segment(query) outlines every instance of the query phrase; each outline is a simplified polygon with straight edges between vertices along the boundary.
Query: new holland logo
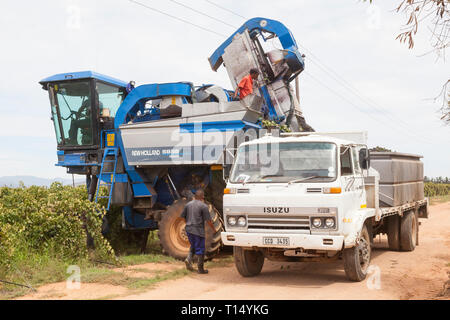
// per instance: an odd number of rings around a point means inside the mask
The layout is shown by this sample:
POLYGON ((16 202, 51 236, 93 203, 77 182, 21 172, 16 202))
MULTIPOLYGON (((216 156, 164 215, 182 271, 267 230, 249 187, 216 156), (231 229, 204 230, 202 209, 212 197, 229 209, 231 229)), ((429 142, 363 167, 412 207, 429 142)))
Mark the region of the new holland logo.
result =
POLYGON ((289 213, 289 208, 287 207, 264 207, 264 213, 289 213))

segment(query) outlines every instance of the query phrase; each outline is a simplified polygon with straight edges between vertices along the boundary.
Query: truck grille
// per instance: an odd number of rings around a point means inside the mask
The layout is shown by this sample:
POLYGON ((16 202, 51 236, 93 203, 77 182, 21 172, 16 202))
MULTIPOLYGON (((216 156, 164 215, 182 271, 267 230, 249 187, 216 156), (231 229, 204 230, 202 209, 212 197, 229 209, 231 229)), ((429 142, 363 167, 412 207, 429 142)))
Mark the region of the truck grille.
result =
POLYGON ((263 229, 286 230, 310 230, 310 225, 309 216, 258 216, 252 215, 248 217, 248 229, 263 229))

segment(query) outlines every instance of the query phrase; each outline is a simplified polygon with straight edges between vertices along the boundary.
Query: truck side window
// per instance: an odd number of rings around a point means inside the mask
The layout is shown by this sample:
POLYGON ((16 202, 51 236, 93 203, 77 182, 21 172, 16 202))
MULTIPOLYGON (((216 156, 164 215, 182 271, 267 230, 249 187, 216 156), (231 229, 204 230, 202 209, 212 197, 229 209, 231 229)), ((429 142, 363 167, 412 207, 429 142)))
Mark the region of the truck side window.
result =
POLYGON ((353 173, 352 167, 351 156, 350 152, 351 148, 347 147, 341 147, 340 153, 341 169, 341 175, 343 176, 348 175, 352 175, 353 173))

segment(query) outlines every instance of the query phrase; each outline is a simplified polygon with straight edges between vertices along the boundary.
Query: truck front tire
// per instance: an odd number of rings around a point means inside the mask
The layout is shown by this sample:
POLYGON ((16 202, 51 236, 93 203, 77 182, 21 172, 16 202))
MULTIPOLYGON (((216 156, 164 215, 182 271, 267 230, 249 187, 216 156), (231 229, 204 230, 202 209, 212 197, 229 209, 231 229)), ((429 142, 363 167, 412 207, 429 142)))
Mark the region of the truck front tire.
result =
POLYGON ((367 271, 370 263, 371 253, 370 238, 368 230, 366 225, 364 225, 362 230, 358 244, 355 247, 351 248, 344 249, 343 255, 344 261, 344 268, 348 279, 352 281, 361 281, 365 279, 367 275, 367 271))
POLYGON ((264 255, 261 251, 251 250, 245 250, 240 247, 233 247, 234 259, 236 267, 239 273, 244 277, 250 277, 258 275, 261 271, 264 263, 264 255))
POLYGON ((402 251, 413 251, 416 245, 418 232, 418 225, 417 216, 414 211, 407 211, 403 216, 401 220, 400 231, 400 247, 402 251))

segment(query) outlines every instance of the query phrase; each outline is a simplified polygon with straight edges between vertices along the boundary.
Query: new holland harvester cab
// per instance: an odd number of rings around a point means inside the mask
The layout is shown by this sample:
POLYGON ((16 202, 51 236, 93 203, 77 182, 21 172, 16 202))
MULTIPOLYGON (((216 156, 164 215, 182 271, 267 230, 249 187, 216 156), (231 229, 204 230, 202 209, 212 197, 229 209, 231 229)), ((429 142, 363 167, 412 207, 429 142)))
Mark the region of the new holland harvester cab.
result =
POLYGON ((58 166, 66 167, 68 173, 86 175, 89 197, 93 202, 101 199, 99 191, 101 186, 106 186, 109 192, 107 210, 113 204, 123 207, 122 226, 131 230, 158 230, 163 251, 174 257, 182 259, 188 254, 189 244, 184 228, 185 222, 179 216, 185 204, 199 188, 204 188, 216 230, 214 235, 208 227, 206 235, 206 250, 209 255, 216 253, 222 245, 220 234, 222 230, 222 202, 224 185, 223 171, 232 161, 232 154, 227 155, 226 150, 233 150, 241 143, 250 129, 255 132, 261 128, 261 119, 267 118, 282 124, 289 124, 294 131, 312 130, 306 123, 300 111, 291 83, 304 68, 303 58, 290 31, 280 22, 262 18, 255 18, 248 21, 220 46, 208 60, 214 72, 224 63, 234 89, 251 68, 257 68, 261 73, 254 87, 254 93, 241 101, 232 99, 233 91, 214 85, 195 86, 189 82, 146 84, 138 86, 127 94, 126 82, 90 71, 60 74, 44 79, 40 83, 50 96, 52 118, 58 145, 58 166))

